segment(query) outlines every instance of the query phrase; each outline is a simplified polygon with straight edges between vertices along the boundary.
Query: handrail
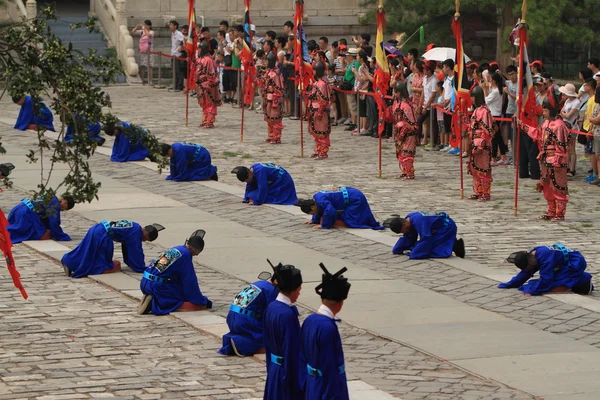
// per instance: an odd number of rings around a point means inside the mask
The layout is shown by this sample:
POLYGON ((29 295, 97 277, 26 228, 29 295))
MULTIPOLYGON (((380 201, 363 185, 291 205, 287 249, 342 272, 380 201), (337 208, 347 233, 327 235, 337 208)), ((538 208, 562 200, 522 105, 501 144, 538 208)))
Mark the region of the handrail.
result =
POLYGON ((19 10, 24 17, 26 18, 28 17, 27 12, 25 5, 22 0, 13 0, 19 10))
POLYGON ((104 6, 105 8, 108 12, 110 16, 113 20, 116 20, 116 14, 117 16, 116 10, 111 0, 103 0, 104 6))

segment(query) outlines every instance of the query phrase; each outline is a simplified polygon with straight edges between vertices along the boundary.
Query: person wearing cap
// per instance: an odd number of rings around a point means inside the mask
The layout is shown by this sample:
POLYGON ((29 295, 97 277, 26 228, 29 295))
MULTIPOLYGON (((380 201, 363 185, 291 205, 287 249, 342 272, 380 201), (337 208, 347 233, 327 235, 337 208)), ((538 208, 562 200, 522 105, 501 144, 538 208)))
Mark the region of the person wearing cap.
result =
POLYGON ((135 272, 144 272, 145 262, 142 241, 154 241, 158 236, 158 232, 164 228, 158 224, 150 225, 143 227, 135 222, 127 220, 110 221, 104 220, 92 226, 77 247, 64 255, 61 260, 66 275, 75 278, 85 277, 89 275, 97 275, 107 273, 117 272, 121 270, 121 263, 117 260, 113 260, 114 250, 114 242, 121 243, 124 262, 135 272))
POLYGON ((560 103, 553 87, 550 87, 543 102, 543 115, 546 121, 539 127, 530 126, 520 121, 519 125, 541 148, 538 158, 541 166, 541 178, 536 187, 537 191, 543 193, 548 205, 548 210, 539 219, 559 221, 564 221, 568 199, 567 162, 569 131, 563 120, 559 117, 560 103))
POLYGON ((109 136, 114 136, 114 141, 110 160, 113 162, 124 162, 141 161, 147 158, 154 160, 144 142, 144 138, 148 135, 148 131, 144 128, 122 121, 118 121, 117 125, 108 124, 103 126, 104 133, 109 136))
POLYGON ((519 268, 520 272, 509 281, 498 285, 500 289, 517 288, 526 295, 536 296, 549 292, 566 292, 571 291, 578 294, 588 295, 595 289, 591 281, 592 277, 586 270, 587 264, 585 259, 579 251, 568 248, 562 244, 558 243, 551 246, 538 246, 529 251, 521 251, 511 254, 507 260, 519 268), (540 279, 531 279, 537 271, 540 279))
POLYGON ((265 96, 264 119, 267 123, 268 129, 268 137, 265 142, 271 144, 280 144, 282 131, 284 127, 282 122, 283 116, 282 112, 283 102, 283 98, 286 86, 281 72, 277 65, 277 57, 271 51, 267 56, 267 71, 264 75, 257 77, 257 84, 262 88, 265 96))
POLYGON ((409 214, 404 218, 395 216, 384 221, 383 225, 391 230, 395 233, 404 235, 397 242, 393 248, 393 254, 403 254, 407 251, 410 259, 440 258, 447 258, 451 256, 453 251, 457 257, 465 258, 465 250, 463 238, 457 240, 457 227, 454 221, 444 212, 440 212, 433 214, 429 214, 421 212, 414 212, 409 214))
POLYGON ((314 159, 327 159, 330 145, 331 122, 330 118, 331 104, 334 98, 334 94, 325 74, 326 64, 320 60, 314 64, 315 81, 306 88, 306 95, 308 99, 308 129, 315 142, 315 148, 314 152, 310 157, 314 159))
POLYGON ((264 314, 264 342, 266 358, 266 366, 267 374, 263 400, 305 400, 303 388, 306 376, 306 366, 301 363, 301 345, 299 315, 298 309, 294 304, 299 297, 302 287, 302 275, 300 270, 292 265, 284 265, 280 263, 276 266, 272 266, 275 285, 279 292, 275 300, 268 305, 264 314))
POLYGON ((417 117, 413 107, 409 100, 409 96, 406 82, 396 81, 394 89, 394 103, 390 106, 394 122, 393 131, 393 136, 395 141, 396 157, 399 164, 400 173, 397 178, 406 179, 414 179, 414 160, 418 138, 418 128, 417 117))
POLYGON ((53 116, 52 112, 43 102, 39 101, 34 102, 31 96, 24 96, 20 97, 13 97, 12 99, 14 103, 20 106, 20 110, 14 128, 21 131, 43 129, 51 131, 55 131, 53 123, 53 116))
MULTIPOLYGON (((578 131, 580 131, 578 121, 581 103, 578 97, 575 87, 572 83, 568 83, 558 89, 561 94, 561 102, 564 103, 559 115, 564 121, 568 128, 578 131)), ((569 135, 568 154, 568 159, 567 164, 568 166, 567 177, 574 177, 576 173, 576 164, 577 160, 576 149, 576 135, 569 135)))
POLYGON ((61 212, 71 210, 75 204, 73 197, 66 194, 61 196, 54 196, 49 203, 42 200, 38 200, 24 199, 11 210, 8 216, 9 225, 7 229, 10 235, 11 241, 14 244, 29 240, 43 240, 70 241, 71 237, 62 230, 61 223, 61 212))
POLYGON ((264 335, 263 317, 267 306, 277 298, 279 292, 275 285, 275 280, 272 274, 269 280, 261 280, 259 275, 259 280, 253 283, 248 285, 235 296, 229 310, 227 317, 227 324, 230 331, 223 336, 221 349, 217 353, 225 355, 251 356, 258 353, 260 354, 265 353, 263 333, 264 335))
POLYGON ((175 182, 188 181, 218 180, 217 167, 211 164, 211 154, 207 149, 197 144, 177 142, 171 145, 162 143, 160 146, 161 156, 170 158, 170 173, 165 180, 171 180, 175 182))
POLYGON ((469 199, 483 201, 487 201, 491 199, 492 170, 491 161, 492 139, 498 128, 485 101, 484 92, 481 86, 475 86, 471 92, 472 101, 475 108, 471 117, 469 132, 470 146, 471 151, 467 163, 468 173, 472 175, 474 194, 469 197, 469 199))
POLYGON ((316 193, 312 199, 300 199, 295 203, 303 212, 312 216, 310 221, 305 222, 305 224, 314 224, 314 229, 329 229, 335 227, 344 227, 360 229, 368 229, 381 230, 385 228, 376 220, 371 211, 370 207, 366 198, 360 190, 349 187, 340 186, 339 187, 321 191, 316 193))
POLYGON ((196 273, 194 267, 193 258, 203 251, 205 244, 204 237, 206 232, 202 230, 196 230, 183 245, 173 247, 161 253, 149 263, 145 269, 140 284, 140 288, 144 296, 138 307, 138 313, 143 314, 166 315, 178 310, 183 311, 196 311, 212 308, 212 301, 207 298, 200 289, 196 273))
MULTIPOLYGON (((356 87, 356 77, 354 71, 358 71, 360 67, 360 63, 357 61, 358 49, 356 48, 348 48, 346 52, 346 67, 341 86, 341 90, 354 91, 356 87)), ((350 118, 350 122, 345 130, 346 131, 352 131, 358 127, 358 106, 356 93, 346 93, 346 97, 350 118)))
POLYGON ((246 182, 246 188, 244 198, 244 202, 254 205, 271 204, 293 205, 297 200, 296 190, 294 182, 290 174, 281 166, 271 163, 258 163, 253 165, 249 168, 241 166, 237 167, 232 171, 237 177, 240 182, 246 182))
POLYGON ((342 343, 337 324, 340 320, 335 317, 342 309, 344 302, 347 298, 351 285, 342 274, 347 271, 346 267, 332 275, 327 270, 322 263, 320 265, 324 272, 322 276, 322 283, 316 287, 315 291, 321 297, 321 304, 317 312, 308 316, 303 323, 301 330, 302 355, 306 363, 307 372, 305 390, 307 399, 323 400, 327 399, 348 400, 349 396, 342 343))
POLYGON ((542 61, 538 60, 534 60, 530 65, 532 75, 533 74, 541 74, 544 70, 542 61))
POLYGON ((203 118, 202 123, 198 126, 201 128, 214 128, 214 124, 217 113, 217 109, 221 104, 219 89, 219 79, 218 68, 216 62, 211 54, 211 48, 208 40, 204 40, 200 45, 200 54, 194 65, 197 95, 197 100, 202 110, 203 118))

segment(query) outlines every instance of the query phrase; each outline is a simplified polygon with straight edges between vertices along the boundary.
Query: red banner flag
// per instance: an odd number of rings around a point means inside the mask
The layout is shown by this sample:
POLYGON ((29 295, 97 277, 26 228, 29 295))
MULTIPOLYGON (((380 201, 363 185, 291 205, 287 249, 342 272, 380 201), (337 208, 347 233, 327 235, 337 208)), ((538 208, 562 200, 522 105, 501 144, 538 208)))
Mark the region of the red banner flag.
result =
POLYGON ((19 289, 24 299, 29 298, 20 280, 20 275, 16 268, 12 253, 11 247, 13 246, 11 241, 10 236, 6 228, 9 224, 2 210, 0 210, 0 249, 3 253, 7 264, 7 268, 12 278, 15 287, 19 289))
POLYGON ((303 0, 296 0, 296 9, 294 17, 294 21, 296 33, 294 51, 294 57, 296 81, 303 92, 313 79, 314 74, 307 48, 306 37, 303 28, 304 2, 303 0))
POLYGON ((379 121, 378 128, 379 135, 381 135, 385 129, 384 116, 386 107, 385 96, 389 88, 390 76, 388 64, 383 47, 384 39, 384 32, 386 24, 385 13, 382 5, 380 5, 376 13, 377 30, 376 43, 376 69, 373 78, 373 87, 376 94, 374 98, 377 104, 379 121))
POLYGON ((253 37, 251 28, 252 24, 250 17, 249 11, 251 0, 244 0, 245 7, 244 20, 244 34, 243 47, 240 56, 245 75, 244 82, 244 104, 251 105, 254 98, 254 89, 253 82, 256 74, 256 69, 252 49, 252 45, 253 37))

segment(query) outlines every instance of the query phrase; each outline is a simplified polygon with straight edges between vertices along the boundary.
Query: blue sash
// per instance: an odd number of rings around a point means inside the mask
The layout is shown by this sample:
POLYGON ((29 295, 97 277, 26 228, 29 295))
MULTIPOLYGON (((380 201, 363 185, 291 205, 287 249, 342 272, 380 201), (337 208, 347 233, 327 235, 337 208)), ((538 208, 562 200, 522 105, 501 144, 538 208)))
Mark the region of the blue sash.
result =
POLYGON ((270 359, 271 357, 271 362, 277 365, 278 365, 282 366, 284 361, 284 357, 276 355, 272 353, 270 359))
POLYGON ((162 284, 170 282, 170 279, 160 277, 156 275, 150 273, 144 270, 143 277, 149 280, 157 282, 162 284))
POLYGON ((340 190, 342 193, 345 206, 348 206, 350 202, 348 192, 346 187, 341 186, 340 189, 340 190))
POLYGON ((249 316, 250 317, 260 321, 261 317, 261 315, 256 313, 252 311, 241 307, 237 305, 232 304, 231 306, 230 304, 230 311, 240 314, 249 316))
POLYGON ((32 202, 28 199, 23 199, 22 202, 24 204, 33 212, 35 212, 35 208, 32 202))
MULTIPOLYGON (((322 371, 318 369, 314 368, 308 364, 307 365, 307 371, 310 376, 317 377, 322 377, 323 375, 322 371)), ((345 364, 342 364, 342 365, 338 367, 338 374, 340 374, 340 375, 345 373, 345 364)))
MULTIPOLYGON (((562 244, 559 243, 552 245, 551 249, 559 251, 563 254, 564 262, 565 267, 568 264, 569 260, 569 252, 572 251, 562 244)), ((560 267, 556 267, 555 270, 561 269, 560 268, 560 267)))
POLYGON ((113 233, 112 228, 109 221, 103 220, 101 223, 105 229, 108 235, 112 240, 113 238, 113 233))

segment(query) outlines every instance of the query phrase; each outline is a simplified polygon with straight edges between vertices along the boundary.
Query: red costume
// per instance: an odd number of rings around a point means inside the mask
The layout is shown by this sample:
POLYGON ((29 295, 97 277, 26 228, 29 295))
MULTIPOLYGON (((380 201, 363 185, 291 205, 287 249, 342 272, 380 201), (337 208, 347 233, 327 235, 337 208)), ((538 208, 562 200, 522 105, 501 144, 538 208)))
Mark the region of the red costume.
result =
POLYGON ((313 84, 308 87, 307 94, 309 101, 308 113, 309 121, 308 125, 309 131, 315 142, 315 151, 312 157, 314 158, 323 159, 327 158, 330 145, 331 122, 330 119, 330 106, 333 99, 333 92, 325 77, 322 77, 313 84))
POLYGON ((214 127, 215 118, 217 114, 217 107, 221 105, 219 89, 219 75, 217 71, 217 64, 208 54, 196 60, 195 67, 195 71, 197 98, 198 102, 202 109, 203 115, 203 121, 200 127, 210 128, 214 127))
POLYGON ((568 198, 567 167, 567 150, 570 132, 561 118, 553 120, 546 120, 541 127, 537 128, 528 125, 524 125, 524 130, 541 148, 538 158, 541 169, 541 179, 537 186, 537 190, 543 193, 548 205, 548 211, 541 218, 545 219, 564 220, 568 198))
POLYGON ((471 150, 468 161, 468 173, 472 175, 473 179, 473 189, 475 194, 470 197, 472 199, 478 199, 482 201, 489 200, 491 197, 492 169, 491 164, 491 152, 492 138, 498 128, 487 106, 483 105, 475 109, 471 117, 469 137, 471 150))
POLYGON ((282 113, 283 97, 285 92, 284 79, 278 68, 272 68, 261 78, 264 81, 262 85, 264 87, 265 99, 264 118, 268 126, 268 136, 267 142, 273 144, 277 144, 281 143, 281 136, 283 128, 282 117, 282 113))
POLYGON ((406 99, 395 98, 392 106, 392 113, 394 120, 394 135, 396 150, 396 154, 401 172, 400 178, 414 179, 414 160, 418 138, 418 126, 416 114, 412 104, 406 99))

